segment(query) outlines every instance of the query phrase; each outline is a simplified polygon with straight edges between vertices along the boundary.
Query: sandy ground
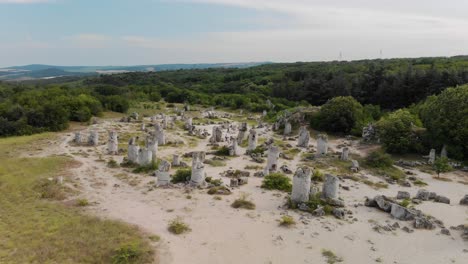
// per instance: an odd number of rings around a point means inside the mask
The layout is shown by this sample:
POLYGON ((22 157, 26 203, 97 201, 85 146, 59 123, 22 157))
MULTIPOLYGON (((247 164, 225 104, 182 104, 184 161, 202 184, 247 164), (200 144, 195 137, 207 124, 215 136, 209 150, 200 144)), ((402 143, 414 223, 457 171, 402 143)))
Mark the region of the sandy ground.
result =
MULTIPOLYGON (((416 230, 412 233, 407 233, 400 229, 392 232, 378 233, 372 229, 373 223, 385 224, 399 222, 400 226, 411 226, 410 222, 397 221, 388 214, 362 205, 366 196, 372 197, 378 194, 395 196, 398 190, 407 190, 414 196, 419 188, 415 186, 407 188, 391 184, 388 189, 375 190, 364 184, 345 179, 341 184, 350 187, 349 192, 341 188, 340 195, 353 214, 349 219, 339 220, 332 217, 315 217, 307 213, 283 209, 287 194, 276 191, 266 191, 260 188, 262 179, 251 176, 247 185, 233 189, 233 194, 216 201, 203 190, 190 190, 190 200, 186 188, 158 189, 149 191, 148 185, 157 179, 143 174, 134 174, 123 168, 108 168, 105 162, 113 158, 120 163, 124 157, 106 155, 107 130, 116 129, 121 133, 138 133, 138 124, 119 123, 115 120, 105 120, 84 130, 95 129, 100 131, 101 146, 95 147, 77 146, 71 143, 74 133, 64 133, 39 155, 70 155, 83 165, 72 169, 72 181, 78 183, 81 192, 80 197, 88 199, 93 204, 85 210, 102 217, 121 220, 141 227, 144 231, 161 236, 161 241, 155 244, 158 262, 179 264, 192 263, 214 264, 221 263, 326 263, 321 249, 328 249, 342 257, 345 263, 375 263, 379 260, 384 263, 410 264, 415 263, 468 263, 468 242, 462 240, 458 232, 454 231, 448 236, 440 234, 440 228, 433 230, 416 230), (169 221, 180 216, 193 231, 179 236, 171 234, 167 229, 169 221), (229 204, 245 192, 257 207, 254 211, 234 209, 229 204), (292 228, 279 227, 278 220, 285 214, 293 216, 298 224, 292 228), (136 180, 133 185, 114 176, 123 173, 136 180)), ((447 227, 468 223, 468 207, 459 206, 458 202, 468 191, 468 185, 459 184, 457 180, 468 181, 467 173, 450 173, 445 177, 453 178, 452 182, 437 181, 429 174, 413 171, 429 184, 425 189, 451 198, 451 205, 425 202, 415 207, 443 221, 447 227)), ((229 178, 222 178, 219 174, 229 168, 244 170, 246 165, 259 165, 243 155, 228 160, 226 167, 204 166, 207 177, 220 178, 229 185, 229 178)), ((197 146, 191 148, 187 145, 159 147, 158 158, 171 158, 173 153, 181 154, 196 150, 209 150, 207 139, 199 141, 197 146)), ((189 136, 181 129, 167 131, 169 141, 176 139, 188 141, 189 136)), ((293 161, 280 160, 280 165, 287 164, 294 171, 301 158, 299 154, 293 161)), ((350 153, 361 154, 366 151, 353 141, 350 153)), ((331 147, 336 149, 345 139, 331 140, 331 147)), ((269 136, 273 133, 260 131, 261 137, 269 136)), ((369 176, 372 180, 379 181, 377 177, 369 176)), ((210 133, 212 126, 205 126, 210 133)), ((310 145, 315 146, 316 141, 312 140, 310 145)), ((191 159, 183 159, 190 165, 191 159)), ((288 142, 295 146, 295 141, 288 142)))

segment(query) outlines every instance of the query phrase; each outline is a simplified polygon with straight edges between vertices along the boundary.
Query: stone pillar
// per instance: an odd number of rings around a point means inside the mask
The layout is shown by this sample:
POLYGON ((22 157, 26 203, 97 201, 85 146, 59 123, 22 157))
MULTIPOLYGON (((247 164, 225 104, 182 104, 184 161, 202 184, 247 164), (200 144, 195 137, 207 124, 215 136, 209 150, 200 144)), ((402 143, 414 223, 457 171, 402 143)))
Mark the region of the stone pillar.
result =
POLYGON ((284 131, 284 135, 290 135, 292 131, 292 126, 290 122, 286 122, 285 124, 284 131))
POLYGON ((153 157, 152 151, 148 150, 145 146, 144 148, 141 148, 138 155, 138 164, 142 166, 146 166, 151 164, 152 162, 152 155, 153 157))
POLYGON ((210 142, 213 143, 217 143, 222 141, 222 131, 220 127, 218 126, 214 126, 212 130, 212 135, 210 139, 210 142))
POLYGON ((434 164, 436 156, 436 151, 435 149, 431 149, 429 155, 428 163, 430 164, 434 164))
POLYGON ((108 148, 108 153, 112 155, 114 155, 118 154, 118 135, 116 131, 109 131, 108 148))
POLYGON ((444 144, 442 149, 441 152, 440 157, 443 158, 447 158, 448 156, 447 157, 447 152, 446 145, 444 144))
POLYGON ((301 126, 299 134, 298 143, 298 147, 306 148, 309 146, 310 134, 306 127, 307 126, 301 126))
POLYGON ((158 143, 158 145, 165 145, 166 143, 165 133, 164 130, 158 122, 156 125, 155 123, 155 135, 157 139, 158 143))
POLYGON ((173 154, 173 158, 172 165, 174 167, 179 167, 180 165, 180 155, 176 154, 173 154))
POLYGON ((158 149, 158 142, 156 137, 154 136, 147 136, 146 139, 146 148, 152 152, 152 158, 155 162, 156 161, 158 149))
POLYGON ((266 109, 265 111, 264 109, 262 115, 264 117, 266 117, 267 113, 266 109))
POLYGON ((255 150, 257 146, 257 140, 258 142, 257 134, 256 130, 252 129, 251 129, 249 134, 248 141, 248 146, 247 150, 250 151, 255 150))
POLYGON ((170 163, 168 161, 162 160, 159 165, 158 170, 156 170, 155 174, 157 178, 157 185, 160 186, 164 186, 169 185, 171 178, 169 172, 169 171, 171 167, 170 163))
POLYGON ((239 151, 238 150, 238 144, 237 140, 232 140, 232 144, 230 148, 230 156, 238 156, 239 151))
POLYGON ((140 148, 139 146, 135 144, 134 140, 130 140, 129 143, 127 153, 127 157, 128 161, 133 162, 131 163, 137 164, 139 161, 139 156, 140 148))
POLYGON ((239 132, 237 138, 238 145, 241 145, 244 140, 245 137, 245 133, 248 129, 247 123, 241 123, 239 128, 239 132))
POLYGON ((146 127, 145 123, 142 123, 140 129, 141 127, 141 131, 146 131, 146 127))
POLYGON ((303 203, 309 201, 310 192, 311 188, 311 176, 312 172, 310 168, 306 167, 299 167, 296 171, 296 172, 293 178, 293 184, 292 189, 291 200, 296 203, 303 203))
POLYGON ((276 146, 270 146, 268 153, 267 163, 267 167, 269 171, 270 172, 274 171, 273 172, 278 170, 279 166, 278 165, 278 160, 280 151, 278 147, 276 146))
POLYGON ((75 131, 74 138, 74 143, 79 144, 81 144, 82 140, 82 136, 80 131, 76 132, 75 131))
POLYGON ((97 131, 95 130, 91 130, 93 131, 90 131, 88 139, 88 144, 91 146, 97 146, 99 143, 99 135, 97 131))
POLYGON ((322 156, 327 154, 328 152, 328 139, 327 135, 323 134, 319 134, 317 140, 317 156, 322 156))
POLYGON ((347 161, 349 158, 349 149, 348 147, 344 147, 342 151, 340 159, 344 161, 347 161))
POLYGON ((205 179, 204 166, 203 162, 205 158, 205 152, 193 152, 192 157, 192 169, 190 183, 194 186, 199 186, 203 184, 204 184, 205 179))
POLYGON ((191 130, 192 128, 193 123, 193 119, 192 118, 188 118, 185 123, 185 129, 187 130, 191 130))
POLYGON ((335 176, 328 174, 326 174, 325 179, 325 181, 323 185, 322 194, 322 198, 329 199, 337 199, 338 197, 338 189, 339 179, 335 176))

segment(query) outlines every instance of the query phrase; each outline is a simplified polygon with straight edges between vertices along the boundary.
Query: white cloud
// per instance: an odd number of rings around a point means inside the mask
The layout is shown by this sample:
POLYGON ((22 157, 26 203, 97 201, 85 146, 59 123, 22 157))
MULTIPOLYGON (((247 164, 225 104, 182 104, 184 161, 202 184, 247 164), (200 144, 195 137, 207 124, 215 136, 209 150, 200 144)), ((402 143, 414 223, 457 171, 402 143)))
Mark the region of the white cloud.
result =
POLYGON ((89 33, 83 33, 65 37, 62 39, 69 42, 69 44, 74 45, 81 48, 104 48, 108 45, 109 45, 112 39, 112 38, 106 35, 89 33))

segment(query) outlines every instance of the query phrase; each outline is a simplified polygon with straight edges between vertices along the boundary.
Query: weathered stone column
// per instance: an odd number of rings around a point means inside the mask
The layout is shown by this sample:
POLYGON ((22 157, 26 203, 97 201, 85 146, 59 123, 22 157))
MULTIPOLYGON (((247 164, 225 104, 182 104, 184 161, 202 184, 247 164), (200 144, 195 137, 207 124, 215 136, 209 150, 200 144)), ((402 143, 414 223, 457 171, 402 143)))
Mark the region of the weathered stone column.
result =
POLYGON ((91 146, 97 146, 99 143, 99 135, 97 131, 95 130, 91 130, 93 131, 90 131, 88 139, 88 144, 91 146))
POLYGON ((108 153, 112 155, 114 155, 118 154, 118 135, 116 131, 109 131, 108 148, 108 153))
POLYGON ((279 168, 278 164, 278 160, 280 151, 278 147, 276 146, 270 146, 268 153, 267 162, 267 168, 269 171, 270 172, 275 172, 279 168))
POLYGON ((82 140, 82 136, 80 131, 76 132, 75 131, 74 138, 73 142, 77 144, 81 144, 82 140))
POLYGON ((292 126, 290 122, 286 122, 285 124, 284 131, 284 135, 286 136, 291 134, 292 130, 292 126))
POLYGON ((209 142, 214 143, 222 142, 222 131, 220 127, 218 126, 214 126, 212 130, 212 135, 209 142))
POLYGON ((320 156, 326 155, 328 152, 328 139, 327 135, 323 134, 319 134, 317 140, 317 155, 320 156))
POLYGON ((179 167, 180 165, 180 155, 176 154, 173 154, 173 158, 172 165, 174 167, 179 167))
POLYGON ((146 137, 146 148, 152 152, 152 159, 156 161, 158 149, 158 141, 156 137, 151 135, 146 137))
POLYGON ((190 182, 192 186, 199 186, 203 184, 204 184, 205 179, 204 166, 203 162, 205 158, 205 152, 193 152, 192 157, 192 169, 190 182))
POLYGON ((155 174, 157 178, 157 185, 160 186, 165 186, 169 184, 171 179, 169 172, 169 171, 171 167, 170 163, 168 161, 162 160, 159 165, 158 170, 156 170, 155 174))
POLYGON ((164 130, 159 123, 156 123, 155 126, 155 135, 157 139, 158 143, 158 145, 162 145, 161 146, 166 144, 166 141, 165 134, 164 130))
POLYGON ((145 146, 144 148, 141 148, 138 155, 138 164, 142 166, 146 166, 151 164, 152 162, 152 151, 148 150, 145 146))
POLYGON ((338 197, 338 189, 339 179, 335 176, 328 174, 326 174, 325 179, 325 181, 323 185, 322 194, 322 198, 329 199, 337 199, 338 197))
POLYGON ((146 131, 146 127, 145 123, 142 123, 140 129, 142 131, 146 131))
POLYGON ((242 122, 239 128, 239 132, 237 138, 238 145, 241 145, 244 140, 245 136, 245 134, 248 129, 247 123, 244 122, 243 124, 242 122))
POLYGON ((139 146, 135 144, 135 140, 133 137, 129 142, 127 153, 127 157, 128 161, 129 161, 136 164, 139 163, 139 156, 140 148, 139 146))
POLYGON ((306 148, 309 146, 310 134, 306 127, 307 126, 301 126, 299 134, 298 143, 298 147, 306 148))
POLYGON ((257 134, 256 130, 252 129, 251 129, 249 134, 248 141, 248 146, 247 150, 250 151, 255 150, 257 146, 258 138, 257 139, 257 134))
POLYGON ((310 168, 303 166, 305 167, 300 167, 297 169, 295 174, 293 178, 293 185, 292 189, 291 200, 296 203, 303 203, 309 201, 310 192, 311 186, 311 177, 312 171, 310 168))
POLYGON ((442 149, 441 152, 440 157, 442 158, 446 158, 448 157, 447 153, 447 149, 445 144, 444 144, 442 149))
POLYGON ((428 163, 430 164, 434 164, 436 156, 436 151, 435 149, 431 149, 429 155, 428 163))
POLYGON ((349 149, 348 147, 344 147, 342 151, 340 159, 344 161, 347 161, 349 158, 349 149))
POLYGON ((193 123, 193 119, 192 118, 188 118, 185 123, 185 129, 187 130, 191 130, 192 128, 193 123))
POLYGON ((238 156, 239 151, 238 150, 238 144, 237 140, 232 140, 232 144, 230 148, 230 156, 238 156))

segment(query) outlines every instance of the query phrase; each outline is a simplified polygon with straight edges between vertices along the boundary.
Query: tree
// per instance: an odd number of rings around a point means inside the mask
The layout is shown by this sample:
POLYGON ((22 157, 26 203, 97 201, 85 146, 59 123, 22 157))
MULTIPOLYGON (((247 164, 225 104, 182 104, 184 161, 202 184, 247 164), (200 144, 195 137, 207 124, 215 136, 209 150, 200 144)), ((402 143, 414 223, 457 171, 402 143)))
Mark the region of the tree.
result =
POLYGON ((449 165, 448 160, 448 159, 444 157, 440 157, 442 158, 437 158, 434 163, 433 166, 438 176, 436 177, 440 178, 440 173, 442 173, 450 171, 453 168, 449 165))
POLYGON ((406 109, 400 109, 382 118, 376 125, 379 137, 386 150, 391 153, 406 153, 420 149, 419 148, 419 140, 416 133, 417 129, 416 125, 420 123, 420 121, 406 109))
POLYGON ((456 88, 448 88, 439 95, 430 97, 420 106, 419 114, 424 125, 427 129, 428 135, 433 146, 429 147, 440 147, 445 144, 448 146, 448 150, 452 157, 463 159, 468 159, 468 85, 464 85, 456 88))
POLYGON ((333 132, 348 133, 359 124, 360 124, 363 119, 363 108, 361 104, 352 97, 348 96, 344 97, 340 96, 332 99, 322 106, 317 117, 316 116, 317 120, 313 121, 319 128, 329 132, 333 132))

